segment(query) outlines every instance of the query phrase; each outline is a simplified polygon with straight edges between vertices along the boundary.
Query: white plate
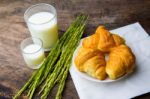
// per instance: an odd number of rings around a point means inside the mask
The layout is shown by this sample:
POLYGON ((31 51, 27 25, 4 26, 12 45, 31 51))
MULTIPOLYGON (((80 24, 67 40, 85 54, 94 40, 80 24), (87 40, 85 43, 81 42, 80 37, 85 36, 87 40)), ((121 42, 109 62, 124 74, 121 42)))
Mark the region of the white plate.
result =
POLYGON ((82 45, 83 38, 80 42, 79 46, 78 46, 73 55, 72 64, 74 70, 75 68, 75 70, 80 77, 81 75, 81 77, 86 79, 90 81, 97 82, 103 83, 101 82, 105 83, 108 82, 112 82, 117 81, 127 76, 128 75, 125 75, 115 80, 110 80, 112 79, 107 78, 104 80, 100 80, 90 76, 88 74, 78 71, 78 70, 75 65, 74 60, 77 54, 79 49, 82 45))

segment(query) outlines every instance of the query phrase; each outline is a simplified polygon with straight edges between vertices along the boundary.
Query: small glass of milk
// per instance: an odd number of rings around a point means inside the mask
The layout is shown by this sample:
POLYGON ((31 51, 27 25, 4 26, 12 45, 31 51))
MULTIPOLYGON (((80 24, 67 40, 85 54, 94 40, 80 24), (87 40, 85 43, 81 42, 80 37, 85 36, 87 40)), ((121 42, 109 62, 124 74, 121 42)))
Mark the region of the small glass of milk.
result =
POLYGON ((41 4, 37 4, 32 6, 27 9, 24 15, 24 18, 26 22, 32 37, 39 38, 43 41, 43 46, 45 51, 49 51, 54 45, 57 42, 58 38, 58 33, 57 20, 57 16, 56 9, 51 5, 43 3, 39 3, 41 4))
POLYGON ((28 67, 33 68, 31 69, 36 69, 40 68, 41 65, 44 61, 45 57, 44 50, 42 46, 43 46, 43 44, 41 40, 37 38, 26 38, 28 39, 24 39, 21 43, 21 48, 24 59, 28 67))

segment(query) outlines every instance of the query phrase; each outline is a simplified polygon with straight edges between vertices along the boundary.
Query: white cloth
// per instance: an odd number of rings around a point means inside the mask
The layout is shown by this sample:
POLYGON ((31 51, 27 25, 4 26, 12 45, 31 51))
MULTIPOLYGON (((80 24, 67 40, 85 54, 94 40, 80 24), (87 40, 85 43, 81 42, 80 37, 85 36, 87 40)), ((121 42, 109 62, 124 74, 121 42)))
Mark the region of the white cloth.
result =
POLYGON ((86 80, 86 79, 80 77, 74 69, 73 65, 72 67, 71 65, 70 72, 71 75, 80 99, 129 99, 133 97, 141 95, 145 93, 150 92, 150 38, 146 32, 144 30, 139 23, 135 23, 130 25, 129 25, 110 31, 113 33, 119 34, 121 36, 125 38, 127 45, 131 47, 132 50, 136 57, 136 71, 131 75, 118 81, 106 83, 98 83, 86 80))

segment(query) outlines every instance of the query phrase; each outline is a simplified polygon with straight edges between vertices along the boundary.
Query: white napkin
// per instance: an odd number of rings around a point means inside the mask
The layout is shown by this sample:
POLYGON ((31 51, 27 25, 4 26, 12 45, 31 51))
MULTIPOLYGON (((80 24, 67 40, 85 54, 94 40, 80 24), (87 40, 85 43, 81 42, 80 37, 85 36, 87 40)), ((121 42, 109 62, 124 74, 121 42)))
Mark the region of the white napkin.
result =
POLYGON ((75 70, 76 69, 72 66, 71 65, 70 72, 71 75, 77 91, 79 95, 80 99, 129 99, 133 97, 141 95, 145 93, 150 92, 150 38, 146 32, 144 30, 139 23, 135 23, 130 25, 129 25, 110 31, 113 33, 114 33, 118 34, 126 39, 126 41, 127 45, 131 47, 132 50, 136 57, 136 70, 133 74, 126 78, 124 78, 121 80, 115 82, 103 83, 98 83, 86 80, 86 79, 80 77, 75 70))

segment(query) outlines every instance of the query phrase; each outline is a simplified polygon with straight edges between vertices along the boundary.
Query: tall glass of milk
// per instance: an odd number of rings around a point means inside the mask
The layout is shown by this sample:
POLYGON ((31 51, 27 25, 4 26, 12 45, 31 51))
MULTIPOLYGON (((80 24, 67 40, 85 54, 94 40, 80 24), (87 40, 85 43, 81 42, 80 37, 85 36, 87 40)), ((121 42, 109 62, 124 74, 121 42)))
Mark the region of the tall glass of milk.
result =
POLYGON ((43 3, 39 3, 41 4, 37 4, 32 6, 27 9, 24 15, 24 18, 26 22, 32 37, 39 38, 43 41, 43 46, 45 51, 48 51, 54 46, 58 39, 58 33, 57 20, 57 16, 56 9, 51 5, 43 3))
POLYGON ((31 69, 36 69, 40 68, 40 67, 44 61, 45 57, 44 50, 42 46, 43 46, 43 44, 41 40, 37 38, 28 38, 24 40, 21 42, 21 48, 23 56, 24 59, 28 67, 33 68, 31 69))

